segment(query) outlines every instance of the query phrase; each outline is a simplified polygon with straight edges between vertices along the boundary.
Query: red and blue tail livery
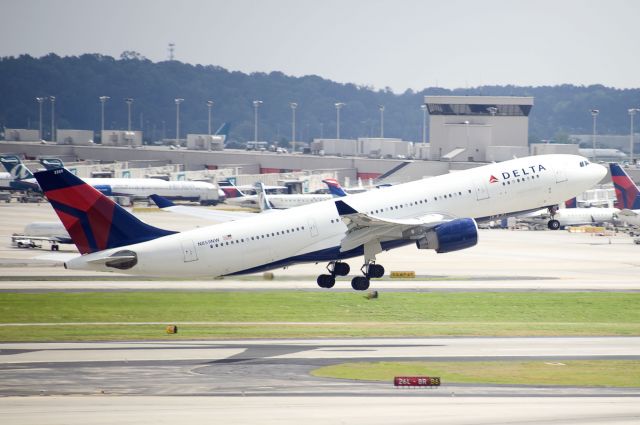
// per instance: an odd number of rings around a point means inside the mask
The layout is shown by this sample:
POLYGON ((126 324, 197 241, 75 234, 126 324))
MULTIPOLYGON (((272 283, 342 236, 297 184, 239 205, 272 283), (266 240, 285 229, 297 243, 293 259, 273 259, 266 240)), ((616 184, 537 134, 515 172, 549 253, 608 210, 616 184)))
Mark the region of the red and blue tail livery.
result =
POLYGON ((157 228, 144 223, 118 205, 110 199, 65 169, 53 169, 35 173, 35 177, 46 196, 81 254, 85 254, 147 241, 171 234, 175 232, 157 228))
POLYGON ((633 210, 640 209, 640 192, 634 182, 619 164, 615 163, 610 163, 610 169, 616 195, 616 202, 615 207, 621 209, 629 209, 633 210))
POLYGON ((328 178, 321 181, 326 184, 328 188, 330 193, 335 197, 342 197, 347 196, 347 194, 342 188, 337 180, 332 178, 328 178))

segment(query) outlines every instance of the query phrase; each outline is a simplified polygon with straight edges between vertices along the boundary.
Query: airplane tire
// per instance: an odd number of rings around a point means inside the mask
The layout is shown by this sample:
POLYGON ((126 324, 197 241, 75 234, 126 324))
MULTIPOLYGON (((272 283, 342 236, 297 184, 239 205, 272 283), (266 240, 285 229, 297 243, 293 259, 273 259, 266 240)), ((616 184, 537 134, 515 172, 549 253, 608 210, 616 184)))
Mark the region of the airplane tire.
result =
POLYGON ((368 271, 369 277, 374 278, 380 278, 384 276, 385 270, 383 266, 378 264, 370 264, 369 267, 368 271))
POLYGON ((350 267, 349 264, 341 262, 337 262, 334 264, 334 268, 333 270, 334 274, 340 276, 344 276, 348 275, 350 271, 350 267))
POLYGON ((551 230, 556 230, 560 229, 560 222, 557 220, 550 220, 548 223, 548 228, 551 230))
POLYGON ((351 285, 352 284, 352 289, 359 291, 363 291, 368 289, 370 283, 368 278, 363 276, 357 276, 352 279, 351 285))
POLYGON ((325 274, 323 274, 318 276, 317 281, 318 286, 322 288, 330 289, 331 288, 335 285, 335 280, 334 276, 325 274))

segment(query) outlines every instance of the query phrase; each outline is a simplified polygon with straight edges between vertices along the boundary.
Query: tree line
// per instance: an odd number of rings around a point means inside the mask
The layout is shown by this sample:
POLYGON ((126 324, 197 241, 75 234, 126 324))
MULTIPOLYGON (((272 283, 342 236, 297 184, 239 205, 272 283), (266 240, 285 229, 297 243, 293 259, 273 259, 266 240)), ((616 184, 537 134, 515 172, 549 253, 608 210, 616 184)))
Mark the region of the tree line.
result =
MULTIPOLYGON (((337 83, 315 75, 292 77, 279 72, 248 74, 215 66, 192 65, 174 61, 153 62, 134 52, 125 52, 118 58, 97 54, 63 57, 52 54, 37 58, 27 55, 0 58, 0 127, 38 129, 39 113, 36 97, 55 96, 56 127, 94 130, 99 131, 101 124, 100 96, 110 96, 105 103, 105 128, 110 129, 126 129, 128 124, 127 97, 132 99, 132 129, 143 130, 146 141, 176 137, 176 98, 185 99, 180 106, 180 126, 182 139, 188 133, 208 133, 208 101, 213 101, 212 112, 214 130, 224 122, 230 123, 229 141, 239 143, 254 139, 254 100, 262 100, 259 110, 259 139, 286 145, 291 140, 292 102, 296 102, 296 140, 307 141, 320 137, 336 137, 336 102, 346 103, 340 112, 340 133, 343 138, 378 137, 380 133, 380 105, 384 105, 384 136, 416 141, 422 141, 422 112, 420 108, 425 95, 489 95, 534 96, 534 105, 530 117, 529 140, 565 139, 567 134, 591 133, 592 120, 590 110, 599 108, 598 129, 599 134, 629 134, 628 108, 640 107, 640 89, 618 89, 597 85, 585 86, 565 85, 533 87, 511 86, 484 86, 468 89, 447 89, 432 87, 417 92, 410 90, 397 94, 388 89, 378 91, 366 86, 337 83)), ((43 103, 43 121, 45 138, 50 132, 51 102, 43 103)))

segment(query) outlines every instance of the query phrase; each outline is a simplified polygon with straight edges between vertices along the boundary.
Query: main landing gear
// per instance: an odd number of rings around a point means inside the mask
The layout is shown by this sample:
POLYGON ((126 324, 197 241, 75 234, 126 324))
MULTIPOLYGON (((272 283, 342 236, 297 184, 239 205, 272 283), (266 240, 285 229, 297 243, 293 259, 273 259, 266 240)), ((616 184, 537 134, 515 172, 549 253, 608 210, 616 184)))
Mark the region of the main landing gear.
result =
POLYGON ((341 262, 331 262, 327 265, 327 269, 330 274, 323 274, 318 276, 317 280, 317 284, 322 288, 332 288, 335 284, 335 276, 345 276, 349 274, 350 270, 349 264, 341 262))
POLYGON ((561 226, 559 221, 554 218, 555 215, 558 210, 558 206, 552 206, 548 208, 551 218, 552 219, 547 222, 548 229, 552 230, 556 230, 560 229, 561 226))
POLYGON ((368 262, 362 266, 361 270, 364 276, 357 276, 352 279, 351 285, 354 290, 363 291, 368 289, 370 284, 370 278, 380 278, 384 276, 385 270, 383 266, 379 264, 372 262, 368 262))
MULTIPOLYGON (((374 240, 364 244, 364 256, 365 262, 361 269, 363 276, 357 276, 352 279, 351 283, 353 290, 363 291, 369 288, 371 278, 380 278, 384 276, 385 270, 383 266, 375 263, 375 258, 376 254, 382 252, 380 241, 374 240)), ((318 276, 317 281, 318 285, 323 288, 332 288, 335 284, 335 276, 345 276, 349 274, 350 268, 348 264, 341 262, 335 261, 328 264, 327 269, 330 274, 325 274, 318 276)))

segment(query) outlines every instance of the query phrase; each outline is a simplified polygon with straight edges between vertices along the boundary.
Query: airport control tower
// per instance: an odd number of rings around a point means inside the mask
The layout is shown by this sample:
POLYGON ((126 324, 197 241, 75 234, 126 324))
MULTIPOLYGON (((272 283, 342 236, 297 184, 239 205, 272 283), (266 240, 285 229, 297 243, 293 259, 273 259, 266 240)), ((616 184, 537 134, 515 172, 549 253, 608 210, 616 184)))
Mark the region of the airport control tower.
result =
POLYGON ((533 105, 533 97, 489 96, 425 96, 425 102, 430 118, 429 134, 431 159, 446 161, 500 161, 529 154, 528 141, 528 117, 533 105))

